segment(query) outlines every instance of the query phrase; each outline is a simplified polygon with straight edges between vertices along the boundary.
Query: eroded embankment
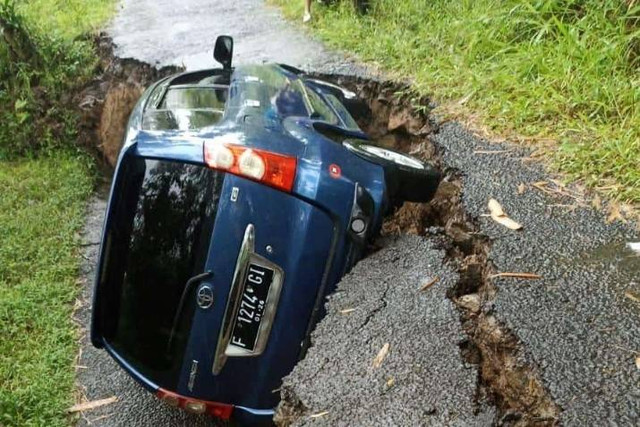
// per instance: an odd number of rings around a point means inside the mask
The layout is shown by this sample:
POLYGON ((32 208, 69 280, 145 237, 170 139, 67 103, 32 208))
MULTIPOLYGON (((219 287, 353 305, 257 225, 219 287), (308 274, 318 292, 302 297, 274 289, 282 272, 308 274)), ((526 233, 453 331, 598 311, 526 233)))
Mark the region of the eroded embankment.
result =
POLYGON ((130 58, 119 58, 114 55, 114 45, 108 36, 101 34, 94 41, 99 58, 95 77, 73 97, 73 103, 77 108, 80 119, 78 143, 112 167, 114 166, 123 141, 129 116, 141 94, 149 85, 163 77, 182 70, 177 67, 169 67, 157 68, 149 64, 130 58))
MULTIPOLYGON (((428 237, 446 251, 446 260, 457 269, 459 279, 456 284, 448 289, 446 295, 456 306, 466 339, 459 343, 460 356, 467 363, 477 366, 478 373, 474 404, 479 408, 481 403, 494 405, 497 409, 494 425, 553 425, 557 423, 559 408, 543 385, 536 367, 528 364, 518 338, 502 324, 493 311, 493 303, 497 290, 491 279, 494 270, 489 257, 491 241, 480 233, 477 221, 466 212, 463 205, 464 177, 462 172, 448 168, 443 162, 441 153, 430 137, 438 133, 438 124, 430 117, 428 109, 420 106, 429 106, 429 99, 413 97, 410 87, 395 83, 374 81, 344 76, 321 75, 317 77, 342 85, 360 95, 366 106, 356 118, 361 128, 382 145, 404 151, 433 162, 443 175, 443 180, 433 201, 428 204, 407 203, 388 218, 383 227, 383 234, 389 235, 407 233, 428 237)), ((283 425, 293 422, 306 411, 294 397, 285 395, 281 410, 283 425)))

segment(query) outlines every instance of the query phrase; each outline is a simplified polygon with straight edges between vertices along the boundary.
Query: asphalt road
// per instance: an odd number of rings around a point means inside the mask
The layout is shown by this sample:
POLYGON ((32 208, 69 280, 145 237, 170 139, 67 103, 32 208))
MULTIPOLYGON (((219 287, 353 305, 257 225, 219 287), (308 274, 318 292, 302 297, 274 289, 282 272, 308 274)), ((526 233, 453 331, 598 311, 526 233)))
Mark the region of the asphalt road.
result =
MULTIPOLYGON (((432 138, 443 153, 444 164, 463 173, 463 208, 478 222, 479 231, 491 239, 490 259, 497 271, 538 273, 542 280, 495 279, 498 291, 491 308, 496 319, 510 329, 521 342, 523 357, 539 375, 554 401, 561 407, 560 422, 567 425, 640 425, 640 371, 633 361, 640 351, 640 304, 625 296, 628 291, 640 296, 640 260, 625 249, 625 242, 640 240, 633 227, 619 222, 606 226, 603 214, 586 207, 571 208, 575 199, 545 194, 530 184, 550 179, 540 165, 524 161, 527 151, 495 145, 476 138, 456 124, 444 124, 432 138), (511 217, 525 225, 521 232, 510 231, 483 215, 490 197, 497 199, 511 217), (521 183, 527 187, 522 195, 517 189, 521 183)), ((457 345, 464 337, 456 309, 444 294, 456 282, 456 273, 429 238, 403 237, 385 241, 382 249, 360 263, 339 286, 339 292, 328 302, 328 315, 314 333, 314 347, 286 381, 288 393, 307 406, 309 415, 327 412, 323 417, 298 419, 299 424, 348 425, 493 425, 495 409, 476 402, 477 367, 464 362, 457 345), (372 368, 372 360, 386 342, 391 350, 380 368, 372 368), (427 292, 415 292, 421 283, 437 274, 442 280, 427 292), (356 308, 345 315, 340 310, 356 308)), ((184 0, 126 0, 109 31, 118 47, 117 54, 163 65, 184 63, 190 68, 209 67, 213 41, 218 34, 227 33, 236 37, 236 62, 278 61, 326 72, 363 73, 363 68, 329 51, 287 23, 274 11, 258 1, 184 0)), ((78 384, 88 401, 117 395, 119 402, 85 413, 81 425, 204 425, 210 421, 166 408, 132 382, 103 352, 92 349, 85 337, 78 363, 78 384)), ((88 326, 90 295, 104 205, 104 198, 96 197, 89 207, 85 230, 84 303, 78 316, 88 326)))
MULTIPOLYGON (((488 310, 519 339, 522 358, 539 376, 555 403, 560 406, 559 423, 570 426, 599 425, 637 426, 640 422, 640 371, 634 361, 640 354, 640 303, 624 294, 640 295, 640 258, 625 247, 626 242, 640 240, 634 227, 619 222, 606 226, 604 214, 587 207, 576 207, 574 198, 548 195, 530 185, 551 179, 540 165, 526 161, 529 153, 524 149, 488 143, 471 135, 458 124, 445 124, 432 138, 443 154, 445 166, 463 173, 463 208, 477 220, 480 233, 491 238, 489 257, 497 272, 523 272, 540 274, 541 280, 493 279, 498 291, 488 310), (517 233, 495 223, 487 214, 488 199, 497 198, 509 216, 525 226, 517 233), (523 194, 517 190, 521 183, 527 186, 523 194)), ((436 315, 451 308, 444 292, 453 286, 447 281, 434 285, 428 293, 416 295, 417 280, 406 282, 416 267, 426 278, 441 274, 440 256, 428 244, 402 239, 393 244, 394 257, 383 251, 364 261, 338 286, 338 295, 328 301, 328 316, 317 326, 309 354, 284 381, 288 400, 300 403, 307 409, 296 425, 336 425, 355 420, 354 425, 445 425, 496 424, 483 410, 470 419, 462 402, 472 396, 461 386, 438 376, 443 368, 455 379, 460 375, 459 352, 455 350, 457 320, 436 315), (392 343, 388 366, 379 372, 371 369, 371 362, 384 341, 392 343), (342 309, 356 307, 355 314, 372 317, 364 327, 340 313, 342 309), (421 412, 406 414, 401 408, 414 408, 416 398, 431 411, 418 423, 421 412), (379 311, 357 302, 370 299, 388 301, 379 311), (414 260, 417 252, 425 267, 411 264, 405 270, 396 263, 414 260), (407 378, 402 369, 414 366, 425 371, 407 378), (394 388, 385 391, 381 384, 389 377, 396 377, 394 388), (442 417, 457 408, 463 417, 453 420, 442 417), (387 289, 395 290, 390 298, 387 289)))
POLYGON ((120 10, 109 31, 117 47, 116 54, 120 57, 132 57, 152 64, 165 65, 183 65, 188 69, 211 68, 218 65, 211 57, 216 36, 224 34, 233 36, 235 40, 234 63, 240 64, 247 63, 275 62, 286 63, 300 68, 338 72, 354 68, 355 64, 324 48, 322 44, 314 40, 284 20, 275 8, 266 6, 262 0, 236 0, 232 1, 216 0, 123 0, 120 10))

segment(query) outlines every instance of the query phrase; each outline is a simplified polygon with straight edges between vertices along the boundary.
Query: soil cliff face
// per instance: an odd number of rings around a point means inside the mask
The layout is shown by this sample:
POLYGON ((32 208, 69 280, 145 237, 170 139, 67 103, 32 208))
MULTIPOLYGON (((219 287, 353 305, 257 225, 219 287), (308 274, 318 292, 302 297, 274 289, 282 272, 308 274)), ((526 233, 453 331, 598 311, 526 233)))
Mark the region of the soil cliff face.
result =
POLYGON ((122 59, 114 56, 114 45, 109 37, 105 35, 101 35, 95 38, 96 49, 99 56, 99 62, 96 77, 87 84, 72 98, 79 111, 79 135, 78 142, 102 159, 110 166, 114 166, 123 141, 127 123, 130 114, 144 89, 154 82, 166 76, 182 71, 180 67, 169 67, 157 68, 152 65, 134 59, 126 58, 122 59))

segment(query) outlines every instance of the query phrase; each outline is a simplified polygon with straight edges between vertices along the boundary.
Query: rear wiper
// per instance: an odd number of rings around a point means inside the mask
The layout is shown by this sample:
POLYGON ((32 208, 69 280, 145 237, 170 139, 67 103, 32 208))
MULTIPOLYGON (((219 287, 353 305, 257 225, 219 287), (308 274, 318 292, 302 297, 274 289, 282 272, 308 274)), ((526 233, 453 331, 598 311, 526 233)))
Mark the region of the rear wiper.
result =
POLYGON ((173 339, 187 295, 192 287, 197 283, 214 275, 212 271, 207 271, 191 278, 187 281, 183 290, 181 296, 173 322, 167 346, 167 352, 170 351, 173 339))

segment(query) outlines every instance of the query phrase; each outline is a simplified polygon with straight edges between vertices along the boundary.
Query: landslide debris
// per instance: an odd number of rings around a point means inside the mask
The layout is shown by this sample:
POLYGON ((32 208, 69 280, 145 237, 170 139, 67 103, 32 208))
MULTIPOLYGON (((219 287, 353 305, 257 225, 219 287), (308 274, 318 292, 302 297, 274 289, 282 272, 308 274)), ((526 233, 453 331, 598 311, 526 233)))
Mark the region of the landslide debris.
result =
MULTIPOLYGON (((479 232, 476 219, 465 212, 462 202, 464 178, 461 172, 447 167, 443 162, 439 149, 430 137, 438 132, 438 124, 429 114, 432 105, 428 98, 414 96, 409 85, 385 81, 377 81, 348 76, 316 75, 321 79, 343 86, 358 94, 365 106, 354 115, 360 127, 381 145, 403 151, 431 161, 442 173, 443 180, 433 200, 428 204, 406 203, 384 222, 382 235, 413 234, 428 237, 445 249, 448 262, 455 266, 459 276, 458 282, 447 291, 447 296, 457 308, 462 327, 467 337, 459 343, 460 355, 465 362, 478 368, 475 402, 478 408, 487 403, 495 406, 497 410, 493 424, 514 426, 535 425, 556 425, 561 408, 556 404, 541 380, 538 367, 529 361, 517 337, 501 323, 493 311, 493 302, 498 291, 491 278, 495 271, 489 258, 491 241, 479 232)), ((287 389, 283 396, 279 420, 282 425, 294 424, 305 410, 303 403, 287 389)))

